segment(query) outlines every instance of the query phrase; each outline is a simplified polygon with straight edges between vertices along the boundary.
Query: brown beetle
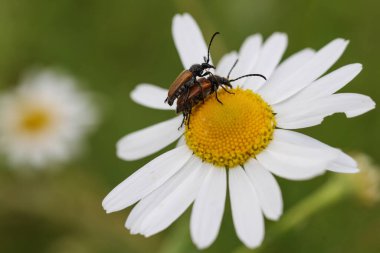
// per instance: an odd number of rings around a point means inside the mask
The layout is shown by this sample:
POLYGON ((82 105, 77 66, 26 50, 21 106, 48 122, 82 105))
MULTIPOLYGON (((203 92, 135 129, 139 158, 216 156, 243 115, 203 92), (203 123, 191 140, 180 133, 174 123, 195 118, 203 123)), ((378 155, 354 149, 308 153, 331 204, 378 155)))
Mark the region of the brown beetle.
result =
POLYGON ((174 81, 169 88, 168 92, 168 96, 165 101, 171 106, 178 97, 185 93, 189 96, 189 88, 197 84, 201 88, 201 84, 197 81, 197 77, 203 77, 207 75, 212 74, 208 71, 204 72, 206 69, 215 68, 213 65, 209 64, 210 56, 210 48, 213 40, 215 36, 219 34, 219 32, 213 33, 213 35, 209 43, 208 50, 207 58, 204 57, 205 62, 201 64, 194 64, 187 70, 182 71, 179 75, 174 81))
POLYGON ((202 78, 198 79, 199 84, 200 82, 201 87, 195 85, 189 88, 189 95, 183 94, 178 98, 176 112, 178 113, 182 112, 184 117, 180 127, 182 127, 185 122, 189 125, 191 112, 193 107, 195 106, 206 97, 214 93, 218 102, 221 104, 224 104, 218 99, 217 91, 221 86, 227 93, 234 94, 229 91, 225 88, 227 87, 231 89, 232 87, 231 83, 238 80, 242 78, 253 76, 257 76, 261 77, 266 80, 266 77, 260 74, 247 74, 231 80, 228 79, 233 69, 236 65, 238 61, 236 60, 234 64, 230 70, 226 78, 211 74, 206 78, 202 78))

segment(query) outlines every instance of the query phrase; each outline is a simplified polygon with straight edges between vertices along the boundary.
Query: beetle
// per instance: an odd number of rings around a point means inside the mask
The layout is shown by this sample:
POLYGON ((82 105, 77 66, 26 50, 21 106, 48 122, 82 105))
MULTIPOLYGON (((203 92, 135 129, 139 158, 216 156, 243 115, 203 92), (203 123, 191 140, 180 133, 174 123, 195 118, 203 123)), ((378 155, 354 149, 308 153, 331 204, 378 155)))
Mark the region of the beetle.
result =
POLYGON ((164 100, 171 106, 178 97, 185 93, 189 96, 189 88, 197 84, 201 88, 201 84, 197 81, 197 77, 203 77, 211 73, 210 71, 203 72, 206 70, 211 68, 214 69, 216 68, 213 65, 209 64, 210 58, 210 50, 212 42, 216 35, 221 33, 217 32, 213 34, 209 43, 207 57, 208 58, 204 57, 204 63, 198 64, 194 64, 187 70, 182 71, 174 81, 169 88, 167 98, 164 100))
POLYGON ((183 94, 178 98, 177 103, 176 113, 183 113, 183 120, 180 127, 181 128, 186 121, 189 125, 192 108, 205 98, 213 93, 215 93, 216 98, 219 103, 223 104, 219 99, 217 95, 217 91, 221 86, 227 93, 234 94, 226 89, 227 86, 230 90, 232 87, 231 82, 233 82, 243 78, 253 76, 257 76, 262 78, 266 81, 266 77, 260 74, 250 74, 244 75, 234 79, 230 80, 229 77, 232 71, 237 64, 238 60, 236 60, 234 64, 230 70, 226 78, 216 75, 211 74, 206 78, 203 77, 197 80, 199 81, 201 87, 197 86, 193 86, 189 88, 189 94, 186 98, 186 94, 183 94))

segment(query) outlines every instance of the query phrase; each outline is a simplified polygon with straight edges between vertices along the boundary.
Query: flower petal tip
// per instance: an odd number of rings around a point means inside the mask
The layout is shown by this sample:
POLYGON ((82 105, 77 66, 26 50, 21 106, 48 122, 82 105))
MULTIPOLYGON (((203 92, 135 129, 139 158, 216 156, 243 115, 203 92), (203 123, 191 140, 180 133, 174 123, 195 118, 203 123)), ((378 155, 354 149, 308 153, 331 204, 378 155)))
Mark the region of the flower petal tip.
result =
POLYGON ((266 219, 267 217, 268 219, 273 221, 277 221, 281 218, 282 214, 282 209, 280 213, 276 213, 269 215, 271 216, 266 215, 266 219))

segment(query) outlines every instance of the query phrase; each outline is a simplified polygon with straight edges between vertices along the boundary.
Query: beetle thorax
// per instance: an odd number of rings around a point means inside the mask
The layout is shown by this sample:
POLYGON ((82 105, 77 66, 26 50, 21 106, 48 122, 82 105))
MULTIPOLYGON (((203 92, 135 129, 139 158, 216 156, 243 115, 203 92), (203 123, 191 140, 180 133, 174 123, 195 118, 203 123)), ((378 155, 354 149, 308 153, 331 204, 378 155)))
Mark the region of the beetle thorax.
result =
POLYGON ((189 69, 189 71, 193 73, 194 75, 199 76, 201 75, 204 69, 202 66, 203 65, 197 64, 192 65, 189 69))
POLYGON ((223 77, 219 77, 218 83, 223 84, 229 84, 229 80, 228 79, 223 77))

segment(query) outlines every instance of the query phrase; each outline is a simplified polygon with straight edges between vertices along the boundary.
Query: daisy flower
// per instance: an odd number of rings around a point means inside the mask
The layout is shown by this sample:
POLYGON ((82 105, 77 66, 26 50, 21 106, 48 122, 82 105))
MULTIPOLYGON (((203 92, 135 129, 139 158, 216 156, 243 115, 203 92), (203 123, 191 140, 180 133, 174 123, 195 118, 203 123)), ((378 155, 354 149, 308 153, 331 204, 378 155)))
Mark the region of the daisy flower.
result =
POLYGON ((76 81, 69 77, 50 70, 45 70, 40 72, 31 72, 25 77, 20 85, 13 91, 0 95, 0 150, 7 158, 11 166, 21 167, 42 168, 52 163, 63 162, 69 159, 78 152, 82 137, 90 130, 95 123, 97 117, 96 112, 89 95, 76 87, 76 81))
MULTIPOLYGON (((233 95, 220 89, 218 96, 224 105, 220 105, 213 94, 193 109, 190 125, 178 130, 182 120, 182 115, 125 136, 117 144, 117 156, 128 161, 142 158, 152 154, 179 139, 177 147, 157 157, 130 176, 109 193, 102 203, 107 213, 118 211, 136 203, 125 224, 132 234, 153 235, 165 229, 177 219, 193 202, 190 225, 191 237, 196 246, 201 249, 208 247, 216 238, 221 225, 228 185, 234 226, 238 237, 248 248, 259 247, 264 237, 264 216, 271 220, 278 220, 284 210, 280 188, 273 175, 292 180, 306 180, 330 171, 345 173, 354 173, 358 171, 356 162, 340 150, 293 130, 318 125, 329 115, 341 112, 350 117, 358 116, 374 108, 376 104, 367 96, 349 93, 333 94, 350 81, 361 71, 361 64, 347 65, 323 76, 326 71, 336 62, 346 48, 348 41, 341 39, 334 40, 318 51, 307 48, 296 53, 280 63, 283 54, 287 46, 287 35, 282 33, 274 33, 264 42, 260 34, 249 36, 238 51, 223 56, 216 69, 216 74, 226 77, 234 62, 239 59, 232 78, 251 73, 259 73, 267 77, 267 81, 257 77, 242 79, 234 84, 233 95)), ((174 16, 172 31, 175 44, 185 69, 196 63, 201 63, 207 52, 207 46, 197 24, 189 14, 174 16)), ((149 84, 139 84, 130 95, 134 101, 147 107, 164 110, 176 109, 163 103, 168 90, 149 84)))

